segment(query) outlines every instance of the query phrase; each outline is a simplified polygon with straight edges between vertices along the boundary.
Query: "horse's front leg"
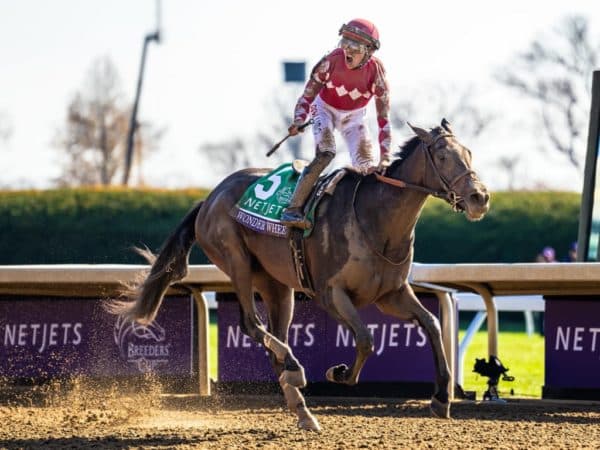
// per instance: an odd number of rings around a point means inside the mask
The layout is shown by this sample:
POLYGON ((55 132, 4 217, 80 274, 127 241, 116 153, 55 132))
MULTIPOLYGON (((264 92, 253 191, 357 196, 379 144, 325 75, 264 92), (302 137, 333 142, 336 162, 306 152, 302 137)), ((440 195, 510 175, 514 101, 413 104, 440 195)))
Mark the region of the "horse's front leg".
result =
POLYGON ((406 282, 400 290, 389 294, 383 297, 376 303, 380 310, 387 314, 403 320, 416 320, 422 328, 424 328, 430 341, 432 347, 436 371, 436 389, 431 402, 431 409, 434 415, 443 418, 450 418, 450 407, 448 390, 448 386, 450 378, 450 372, 442 342, 441 329, 438 319, 425 308, 417 298, 409 284, 406 282))
POLYGON ((349 328, 353 334, 356 344, 356 359, 349 369, 344 363, 330 368, 326 371, 326 377, 329 381, 351 385, 355 385, 358 381, 362 369, 368 357, 374 351, 373 346, 373 338, 369 330, 363 323, 358 313, 349 296, 340 288, 333 287, 328 290, 327 294, 322 303, 329 312, 334 317, 341 323, 349 328))

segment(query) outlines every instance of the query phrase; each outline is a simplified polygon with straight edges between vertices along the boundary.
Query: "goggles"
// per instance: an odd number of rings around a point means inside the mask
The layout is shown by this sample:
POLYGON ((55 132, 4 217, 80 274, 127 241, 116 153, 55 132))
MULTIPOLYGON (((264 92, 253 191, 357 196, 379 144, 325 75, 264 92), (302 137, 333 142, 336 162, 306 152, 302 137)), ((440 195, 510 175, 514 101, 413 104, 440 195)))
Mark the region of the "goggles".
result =
POLYGON ((376 50, 380 49, 380 44, 379 40, 375 38, 368 33, 367 33, 360 28, 356 26, 344 24, 339 30, 338 34, 343 35, 345 33, 350 35, 354 35, 358 38, 364 40, 368 43, 370 43, 372 47, 376 50))
POLYGON ((367 47, 366 45, 344 37, 340 41, 338 46, 344 50, 344 51, 351 56, 363 54, 363 55, 367 53, 367 47))

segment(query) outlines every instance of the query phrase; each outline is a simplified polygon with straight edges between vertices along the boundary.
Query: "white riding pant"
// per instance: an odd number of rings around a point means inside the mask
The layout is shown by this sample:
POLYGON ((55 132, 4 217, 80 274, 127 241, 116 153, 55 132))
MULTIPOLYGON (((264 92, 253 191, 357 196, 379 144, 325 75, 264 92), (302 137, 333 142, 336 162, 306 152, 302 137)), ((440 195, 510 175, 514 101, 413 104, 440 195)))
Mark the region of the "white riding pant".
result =
POLYGON ((311 105, 310 112, 313 121, 312 128, 317 152, 327 151, 336 154, 336 147, 334 135, 334 130, 338 129, 348 147, 353 167, 361 171, 365 171, 374 165, 374 160, 371 140, 369 132, 365 123, 366 107, 348 111, 340 110, 328 105, 318 95, 311 105))

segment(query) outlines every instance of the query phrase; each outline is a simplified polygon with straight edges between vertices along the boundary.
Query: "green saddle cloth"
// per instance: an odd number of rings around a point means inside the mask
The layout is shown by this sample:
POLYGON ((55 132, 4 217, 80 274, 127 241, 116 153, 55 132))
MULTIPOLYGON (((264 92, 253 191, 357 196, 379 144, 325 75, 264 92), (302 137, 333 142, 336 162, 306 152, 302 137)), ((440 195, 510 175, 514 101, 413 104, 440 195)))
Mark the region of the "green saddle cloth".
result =
POLYGON ((287 163, 280 166, 273 171, 257 180, 248 188, 234 207, 231 214, 239 223, 251 229, 261 233, 282 237, 286 237, 288 228, 279 221, 283 211, 289 204, 299 177, 298 173, 294 170, 291 163, 287 163))

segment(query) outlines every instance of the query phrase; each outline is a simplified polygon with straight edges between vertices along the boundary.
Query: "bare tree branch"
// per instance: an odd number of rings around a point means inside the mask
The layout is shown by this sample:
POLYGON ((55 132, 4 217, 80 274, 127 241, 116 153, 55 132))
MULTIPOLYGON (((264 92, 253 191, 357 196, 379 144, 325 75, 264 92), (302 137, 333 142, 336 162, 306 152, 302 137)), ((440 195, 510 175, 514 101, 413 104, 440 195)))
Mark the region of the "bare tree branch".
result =
MULTIPOLYGON (((215 170, 229 172, 247 167, 265 166, 300 158, 312 158, 312 151, 307 155, 303 145, 308 139, 311 150, 313 145, 311 138, 304 140, 300 137, 289 138, 270 159, 266 159, 265 154, 274 144, 282 139, 287 134, 287 130, 292 121, 292 113, 299 94, 293 86, 283 86, 278 90, 278 94, 266 105, 265 110, 271 118, 269 122, 261 126, 255 133, 248 137, 237 135, 225 140, 214 142, 202 143, 199 147, 199 151, 208 158, 215 167, 215 170)), ((304 135, 310 134, 309 129, 304 135)))
POLYGON ((515 155, 513 156, 503 156, 499 158, 498 163, 500 167, 506 172, 508 177, 508 181, 507 186, 508 190, 515 190, 514 182, 516 175, 516 168, 518 165, 520 159, 520 155, 515 155))
MULTIPOLYGON (((91 66, 82 89, 76 92, 68 106, 65 128, 58 132, 54 145, 61 150, 66 157, 62 175, 56 180, 59 185, 109 185, 115 182, 117 175, 123 168, 125 145, 129 123, 130 108, 124 104, 118 74, 115 66, 107 56, 96 60, 91 66)), ((148 122, 140 130, 140 135, 136 143, 137 151, 137 164, 141 165, 143 156, 157 148, 162 132, 154 130, 148 122)))
POLYGON ((13 133, 13 125, 10 116, 6 113, 0 110, 0 142, 7 143, 10 139, 13 133))
POLYGON ((593 47, 587 19, 581 16, 572 16, 564 19, 550 36, 534 40, 527 51, 518 55, 513 62, 507 65, 509 67, 496 75, 496 79, 501 83, 535 102, 538 106, 541 122, 550 146, 565 157, 574 168, 580 169, 583 152, 582 130, 586 129, 590 96, 592 73, 597 64, 600 47, 593 47))
POLYGON ((448 119, 456 129, 461 129, 461 135, 467 140, 475 138, 481 135, 495 119, 494 114, 479 107, 475 102, 476 94, 472 85, 461 86, 454 86, 437 85, 435 86, 423 86, 417 90, 413 90, 411 99, 393 103, 391 110, 390 120, 394 130, 400 130, 404 128, 407 121, 431 120, 431 117, 435 117, 439 120, 444 117, 448 119))

